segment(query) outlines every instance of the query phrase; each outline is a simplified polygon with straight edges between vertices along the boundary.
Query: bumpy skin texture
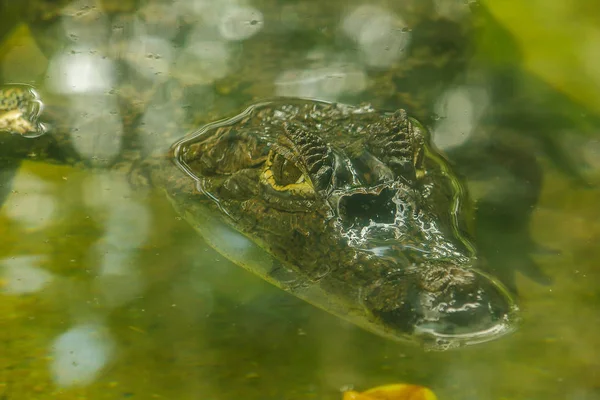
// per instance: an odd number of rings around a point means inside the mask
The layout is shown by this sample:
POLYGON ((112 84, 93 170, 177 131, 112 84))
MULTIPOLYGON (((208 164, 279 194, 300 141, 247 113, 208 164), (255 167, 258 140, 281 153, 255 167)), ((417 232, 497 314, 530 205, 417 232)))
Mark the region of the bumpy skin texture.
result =
POLYGON ((175 154, 180 165, 190 176, 187 190, 197 184, 200 194, 213 200, 212 207, 224 214, 226 222, 256 242, 300 278, 296 285, 317 285, 331 296, 362 310, 367 327, 379 333, 397 337, 417 337, 446 346, 488 340, 511 330, 515 309, 513 301, 502 286, 477 269, 477 259, 465 234, 464 211, 466 199, 463 188, 441 156, 430 146, 425 129, 402 110, 392 113, 377 112, 368 106, 355 107, 302 100, 285 100, 255 106, 236 118, 212 126, 177 144, 175 154))

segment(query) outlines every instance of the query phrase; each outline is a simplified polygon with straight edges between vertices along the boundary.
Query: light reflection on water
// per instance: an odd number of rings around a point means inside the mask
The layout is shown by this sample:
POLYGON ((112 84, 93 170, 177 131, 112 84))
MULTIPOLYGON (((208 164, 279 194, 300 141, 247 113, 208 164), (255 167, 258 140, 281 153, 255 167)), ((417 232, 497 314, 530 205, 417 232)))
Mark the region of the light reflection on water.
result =
MULTIPOLYGON (((431 386, 441 399, 554 398, 585 400, 600 398, 598 341, 597 242, 600 232, 597 191, 576 188, 549 167, 540 202, 532 220, 534 240, 563 252, 560 257, 539 255, 536 260, 554 279, 549 287, 518 276, 525 323, 511 338, 455 353, 433 354, 380 339, 325 314, 260 281, 217 255, 174 213, 158 193, 133 189, 123 175, 30 163, 17 176, 1 213, 0 317, 5 354, 0 354, 0 395, 9 398, 120 398, 243 398, 337 399, 341 388, 365 388, 388 382, 406 381, 431 386)), ((266 58, 244 71, 245 58, 244 48, 279 35, 300 31, 306 21, 301 4, 274 5, 269 2, 185 0, 144 4, 135 15, 114 13, 93 0, 76 1, 60 11, 60 28, 50 32, 62 45, 47 49, 22 28, 14 46, 0 50, 2 79, 8 82, 29 82, 66 101, 71 112, 64 122, 77 153, 101 168, 117 158, 132 128, 128 107, 138 108, 140 124, 134 126, 147 152, 161 151, 190 129, 198 116, 188 110, 228 112, 241 101, 230 98, 225 80, 262 83, 243 100, 274 95, 316 97, 329 100, 360 99, 371 87, 375 74, 407 62, 415 36, 412 12, 379 2, 335 7, 337 25, 325 27, 323 35, 344 45, 315 43, 282 54, 265 52, 266 58), (186 97, 192 87, 197 96, 186 97)), ((457 78, 435 98, 433 133, 437 145, 444 149, 458 148, 479 132, 482 115, 495 104, 487 86, 457 78)), ((592 175, 598 175, 598 140, 576 136, 567 144, 585 157, 592 175)), ((437 14, 453 21, 463 21, 471 16, 466 2, 434 1, 437 14)), ((584 65, 596 86, 597 34, 594 30, 580 48, 584 65)), ((501 193, 514 177, 502 175, 475 194, 501 193)), ((232 247, 244 248, 244 243, 231 242, 232 247)))
MULTIPOLYGON (((593 296, 594 271, 583 263, 576 272, 565 269, 563 263, 574 264, 573 256, 554 262, 556 284, 549 288, 522 281, 526 323, 514 337, 457 353, 434 354, 387 342, 329 316, 257 280, 204 247, 194 233, 161 201, 128 200, 128 187, 108 175, 80 175, 79 170, 55 171, 62 193, 70 195, 71 215, 53 224, 39 240, 51 240, 38 257, 11 255, 3 261, 2 275, 5 312, 13 332, 34 329, 29 340, 9 343, 35 359, 31 386, 21 386, 26 394, 36 385, 45 393, 59 391, 64 398, 79 395, 85 386, 92 399, 129 393, 195 398, 199 390, 228 398, 270 389, 274 396, 338 398, 334 393, 341 387, 367 387, 384 382, 408 380, 430 386, 447 398, 494 399, 497 392, 512 393, 516 381, 532 393, 544 392, 537 386, 541 381, 570 398, 593 399, 595 353, 586 345, 595 341, 593 332, 585 328, 600 321, 594 311, 572 295, 593 296), (72 228, 73 223, 90 215, 97 225, 94 229, 72 228), (117 223, 120 213, 127 213, 127 225, 117 223), (578 318, 573 321, 571 309, 578 309, 578 318), (157 219, 144 221, 148 212, 157 219), (150 233, 144 245, 143 229, 150 233), (49 375, 57 386, 46 384, 49 375)), ((540 212, 537 237, 542 243, 568 249, 591 239, 595 223, 546 205, 540 212), (546 233, 548 224, 572 225, 576 237, 558 242, 546 233)), ((20 248, 24 255, 40 247, 32 237, 20 248)), ((64 195, 53 195, 55 201, 64 203, 64 195)), ((11 235, 25 234, 16 227, 11 235)))
POLYGON ((341 27, 345 34, 353 39, 357 44, 361 53, 362 62, 371 67, 385 67, 391 65, 403 56, 410 42, 410 34, 406 22, 399 16, 385 8, 371 5, 362 5, 351 11, 342 21, 341 27))
POLYGON ((111 358, 114 345, 111 338, 101 325, 82 325, 71 328, 60 336, 53 342, 51 356, 52 362, 51 367, 53 379, 59 387, 84 386, 94 381, 102 369, 111 358))

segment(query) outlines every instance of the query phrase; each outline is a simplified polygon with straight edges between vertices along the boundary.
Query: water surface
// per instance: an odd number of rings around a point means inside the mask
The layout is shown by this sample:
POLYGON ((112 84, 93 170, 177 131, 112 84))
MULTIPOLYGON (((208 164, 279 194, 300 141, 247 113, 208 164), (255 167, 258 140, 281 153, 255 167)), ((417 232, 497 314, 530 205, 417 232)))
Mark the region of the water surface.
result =
POLYGON ((449 0, 393 2, 192 0, 135 2, 89 1, 64 2, 64 8, 35 8, 36 1, 1 6, 0 83, 29 83, 37 89, 51 112, 55 105, 70 111, 58 127, 71 136, 76 152, 88 160, 94 169, 37 162, 34 154, 17 169, 3 163, 2 183, 6 196, 0 215, 0 399, 340 399, 342 390, 402 381, 431 387, 441 399, 600 399, 599 278, 600 247, 599 133, 600 89, 600 34, 591 16, 600 11, 592 2, 535 1, 526 9, 516 1, 494 6, 449 0), (304 96, 359 104, 365 100, 385 109, 406 108, 432 128, 435 142, 457 166, 477 203, 477 243, 493 271, 518 293, 523 322, 517 333, 490 343, 450 352, 430 352, 368 334, 269 285, 216 254, 173 210, 160 191, 132 186, 125 175, 106 168, 129 142, 140 139, 145 153, 164 153, 170 143, 205 122, 235 113, 252 101, 274 96, 304 96))

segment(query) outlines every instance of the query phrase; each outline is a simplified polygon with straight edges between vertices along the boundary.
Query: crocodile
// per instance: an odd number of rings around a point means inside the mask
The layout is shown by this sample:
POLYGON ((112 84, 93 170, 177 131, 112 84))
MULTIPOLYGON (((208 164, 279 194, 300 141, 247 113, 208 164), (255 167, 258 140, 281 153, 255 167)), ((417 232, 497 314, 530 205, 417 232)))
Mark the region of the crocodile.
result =
MULTIPOLYGON (((109 93, 118 104, 124 127, 120 153, 110 159, 87 157, 78 150, 72 132, 73 102, 66 97, 17 83, 0 87, 0 119, 2 183, 8 182, 22 159, 73 164, 84 167, 117 169, 127 174, 132 185, 151 185, 164 190, 176 209, 214 247, 231 260, 290 293, 369 330, 389 338, 415 341, 434 350, 489 341, 514 331, 520 318, 511 279, 515 269, 505 259, 490 268, 472 229, 474 214, 498 208, 480 201, 475 212, 464 182, 462 165, 508 165, 511 174, 524 177, 535 193, 526 192, 527 204, 514 195, 514 204, 524 204, 524 218, 516 217, 515 230, 523 231, 536 200, 541 179, 535 158, 526 153, 515 161, 513 148, 487 142, 486 147, 475 142, 452 154, 453 164, 432 144, 428 128, 432 102, 460 77, 469 57, 468 22, 458 22, 434 15, 417 1, 406 15, 414 32, 410 55, 386 71, 373 71, 372 87, 366 87, 368 103, 349 95, 342 104, 309 99, 282 98, 257 102, 268 90, 247 78, 255 68, 263 66, 263 60, 277 60, 280 49, 293 39, 276 34, 269 37, 269 46, 260 47, 248 40, 238 80, 228 78, 215 84, 216 90, 236 93, 224 107, 234 116, 201 126, 223 113, 179 107, 178 113, 191 113, 185 126, 165 125, 150 135, 140 118, 158 99, 181 99, 189 89, 172 78, 156 84, 123 62, 117 88, 109 93), (253 104, 240 113, 241 104, 253 104), (497 279, 508 273, 509 279, 497 279)), ((50 57, 62 48, 52 36, 63 34, 60 19, 66 14, 61 7, 72 2, 37 1, 0 4, 13 9, 30 28, 42 52, 50 57)), ((137 6, 137 1, 107 2, 103 15, 119 26, 127 26, 137 6)), ((315 11, 299 35, 304 39, 298 46, 314 44, 325 14, 315 11)), ((111 57, 120 52, 117 40, 99 51, 111 57)), ((306 60, 292 53, 281 62, 306 64, 306 60)))
MULTIPOLYGON (((164 189, 177 210, 216 248, 234 261, 268 281, 301 298, 369 330, 390 338, 415 340, 428 348, 445 348, 488 341, 512 331, 516 325, 518 309, 512 295, 499 281, 478 268, 477 254, 469 238, 467 216, 468 200, 465 189, 444 158, 431 144, 427 129, 401 109, 394 112, 377 111, 369 105, 353 106, 314 100, 285 98, 255 104, 232 118, 210 124, 174 143, 170 151, 146 158, 140 167, 150 184, 164 189), (232 251, 219 243, 231 242, 231 238, 219 240, 214 227, 236 231, 238 247, 232 251), (265 253, 249 257, 246 247, 265 253)), ((40 130, 49 129, 37 120, 41 102, 34 88, 12 85, 0 90, 2 110, 0 122, 15 135, 37 137, 40 130)))
POLYGON ((468 234, 468 198, 465 189, 444 158, 431 144, 427 130, 404 110, 380 112, 365 104, 359 107, 300 99, 286 99, 255 104, 235 117, 209 125, 175 143, 172 152, 176 165, 187 174, 166 184, 172 201, 181 214, 202 232, 206 225, 215 224, 215 214, 232 229, 241 233, 269 254, 271 261, 253 265, 233 254, 229 256, 266 280, 306 300, 383 336, 418 340, 429 348, 445 348, 488 341, 513 331, 518 319, 518 308, 511 294, 499 281, 478 268, 477 256, 468 234))

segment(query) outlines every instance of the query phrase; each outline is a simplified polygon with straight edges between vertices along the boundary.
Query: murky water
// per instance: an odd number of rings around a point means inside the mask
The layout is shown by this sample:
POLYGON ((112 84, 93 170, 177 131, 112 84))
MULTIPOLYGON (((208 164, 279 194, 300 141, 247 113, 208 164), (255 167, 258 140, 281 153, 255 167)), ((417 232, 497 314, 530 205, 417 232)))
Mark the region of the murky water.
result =
POLYGON ((596 67, 600 55, 595 3, 534 2, 524 8, 518 1, 492 7, 448 0, 393 2, 224 1, 184 0, 166 2, 108 1, 32 1, 1 4, 0 83, 30 83, 44 100, 47 132, 41 138, 21 138, 1 132, 0 295, 0 399, 341 399, 341 391, 353 387, 361 390, 385 383, 404 382, 428 386, 442 399, 600 399, 599 279, 600 183, 600 76, 596 67), (449 155, 477 203, 473 224, 479 253, 489 261, 490 270, 517 293, 523 319, 518 332, 493 342, 448 352, 429 352, 367 333, 279 290, 233 264, 209 247, 177 213, 160 192, 144 185, 144 178, 126 173, 139 157, 163 153, 173 141, 206 122, 239 112, 247 103, 273 96, 305 96, 357 104, 365 100, 385 109, 406 108, 430 126, 437 146, 449 155), (70 140, 71 148, 41 155, 30 141, 49 138, 56 131, 70 140), (87 165, 70 165, 69 154, 81 156, 87 165))

